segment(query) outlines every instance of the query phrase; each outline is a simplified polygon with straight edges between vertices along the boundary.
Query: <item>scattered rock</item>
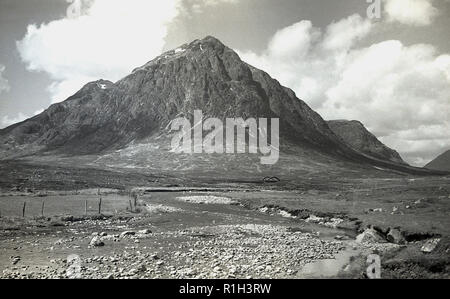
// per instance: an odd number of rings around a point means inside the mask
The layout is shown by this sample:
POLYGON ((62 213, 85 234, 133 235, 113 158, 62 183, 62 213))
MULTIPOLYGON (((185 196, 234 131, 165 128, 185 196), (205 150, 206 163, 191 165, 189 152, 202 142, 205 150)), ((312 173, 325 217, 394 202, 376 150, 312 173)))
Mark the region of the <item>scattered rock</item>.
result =
POLYGON ((135 236, 136 234, 135 232, 131 231, 125 231, 120 234, 120 238, 123 238, 131 236, 135 236))
POLYGON ((105 245, 103 241, 102 241, 100 237, 96 236, 90 241, 90 246, 97 247, 101 247, 105 245))
POLYGON ((387 236, 387 240, 392 243, 401 245, 405 243, 405 239, 403 235, 400 230, 394 228, 394 229, 391 228, 388 233, 387 236))
POLYGON ((141 229, 138 233, 142 235, 145 235, 152 234, 152 231, 149 229, 143 229, 142 231, 141 229))
POLYGON ((433 239, 429 240, 422 246, 421 251, 425 253, 430 253, 434 251, 439 243, 440 243, 441 239, 433 239))
POLYGON ((238 204, 238 202, 230 198, 214 196, 186 196, 182 197, 178 197, 176 198, 177 200, 195 204, 209 204, 228 205, 233 205, 238 204))
POLYGON ((19 256, 12 256, 11 258, 13 266, 14 265, 16 265, 21 259, 21 257, 19 256))
POLYGON ((367 229, 362 233, 356 237, 356 242, 359 243, 384 243, 386 242, 382 235, 372 228, 368 228, 370 229, 367 229))
POLYGON ((282 181, 277 177, 266 177, 262 180, 266 183, 277 183, 282 181))

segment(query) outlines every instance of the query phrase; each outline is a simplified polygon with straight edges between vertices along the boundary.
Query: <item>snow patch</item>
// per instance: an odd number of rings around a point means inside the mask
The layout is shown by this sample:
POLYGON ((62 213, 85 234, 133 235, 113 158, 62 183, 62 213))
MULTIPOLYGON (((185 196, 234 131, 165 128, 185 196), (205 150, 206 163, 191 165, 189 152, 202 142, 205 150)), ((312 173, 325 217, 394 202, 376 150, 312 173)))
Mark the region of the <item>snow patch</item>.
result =
POLYGON ((97 83, 97 85, 100 89, 104 90, 107 89, 107 85, 105 84, 103 84, 97 83))
POLYGON ((185 52, 186 50, 182 48, 178 48, 175 50, 175 54, 177 54, 185 52))

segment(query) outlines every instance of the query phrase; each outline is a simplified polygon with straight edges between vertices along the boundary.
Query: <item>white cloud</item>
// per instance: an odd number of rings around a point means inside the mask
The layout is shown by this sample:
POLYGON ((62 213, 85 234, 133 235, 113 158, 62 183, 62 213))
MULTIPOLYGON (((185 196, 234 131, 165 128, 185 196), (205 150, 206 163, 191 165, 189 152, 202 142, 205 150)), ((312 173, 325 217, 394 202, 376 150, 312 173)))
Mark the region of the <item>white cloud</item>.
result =
POLYGON ((373 25, 367 20, 358 15, 353 15, 338 22, 330 24, 324 33, 319 28, 315 28, 310 21, 301 21, 277 32, 269 42, 266 50, 260 55, 250 52, 240 52, 243 59, 255 66, 265 70, 270 70, 271 75, 284 84, 295 90, 298 96, 307 100, 315 110, 322 106, 325 92, 339 80, 342 66, 350 48, 369 33, 373 25))
MULTIPOLYGON (((184 2, 180 0, 67 0, 68 2, 81 3, 81 15, 77 17, 67 17, 44 24, 39 25, 33 24, 28 26, 27 33, 17 44, 20 55, 30 71, 46 72, 55 80, 48 89, 52 96, 53 103, 62 101, 72 95, 86 83, 100 79, 115 81, 130 73, 133 69, 144 64, 160 54, 164 47, 169 25, 183 10, 184 2)), ((239 0, 192 0, 199 9, 224 3, 237 3, 239 0)))
POLYGON ((9 91, 10 88, 8 80, 5 78, 4 78, 3 74, 5 70, 5 66, 0 64, 0 93, 9 91))
POLYGON ((400 151, 408 161, 416 165, 432 158, 437 154, 450 148, 450 55, 440 55, 433 46, 424 44, 406 46, 395 40, 380 42, 367 47, 361 47, 358 42, 372 32, 378 27, 357 15, 353 15, 327 27, 325 33, 314 27, 309 21, 303 21, 279 31, 269 42, 266 50, 260 55, 250 52, 241 52, 241 57, 249 63, 267 71, 284 85, 293 89, 299 97, 306 101, 326 119, 356 119, 361 121, 387 144, 400 151), (285 42, 290 40, 292 47, 287 47, 285 42))
POLYGON ((0 122, 0 129, 5 128, 16 123, 23 121, 28 118, 25 114, 21 113, 19 113, 15 117, 9 118, 11 117, 7 115, 3 116, 0 122))
POLYGON ((54 92, 53 102, 61 101, 78 90, 84 83, 102 78, 114 81, 129 73, 132 69, 145 63, 161 53, 164 46, 169 23, 178 15, 178 0, 93 0, 84 10, 81 16, 73 18, 68 17, 45 24, 37 25, 29 25, 25 37, 17 43, 22 60, 26 63, 29 70, 46 72, 56 81, 49 90, 54 92))
MULTIPOLYGON (((0 129, 2 129, 14 124, 21 122, 31 117, 21 112, 15 115, 17 116, 11 117, 8 115, 4 115, 0 120, 0 129)), ((32 115, 35 116, 43 112, 45 110, 43 109, 37 111, 32 115)))
POLYGON ((432 0, 384 0, 384 10, 387 15, 390 22, 399 22, 407 25, 422 26, 430 25, 435 17, 438 15, 438 10, 433 5, 432 0))
MULTIPOLYGON (((0 64, 0 95, 4 92, 8 92, 10 88, 8 80, 5 78, 4 78, 3 74, 5 70, 5 66, 0 64)), ((1 119, 0 120, 0 129, 7 126, 8 122, 8 120, 6 116, 5 116, 1 119)), ((2 97, 1 99, 0 97, 0 101, 3 101, 2 97)))
POLYGON ((243 0, 185 0, 181 2, 182 6, 183 7, 180 7, 185 14, 190 17, 192 17, 192 13, 203 13, 205 8, 207 7, 211 7, 216 6, 222 4, 235 4, 243 0))

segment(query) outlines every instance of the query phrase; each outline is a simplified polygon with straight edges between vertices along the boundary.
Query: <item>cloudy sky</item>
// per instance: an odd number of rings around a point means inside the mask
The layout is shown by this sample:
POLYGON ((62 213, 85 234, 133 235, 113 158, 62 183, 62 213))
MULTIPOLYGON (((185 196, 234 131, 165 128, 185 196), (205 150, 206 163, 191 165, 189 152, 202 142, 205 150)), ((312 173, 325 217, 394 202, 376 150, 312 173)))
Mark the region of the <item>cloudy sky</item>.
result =
POLYGON ((100 79, 117 80, 166 50, 207 35, 213 35, 238 52, 244 60, 266 71, 285 85, 291 88, 306 102, 326 119, 355 119, 361 121, 386 144, 398 150, 404 159, 413 165, 422 166, 450 147, 450 0, 189 0, 0 0, 0 128, 35 115, 53 103, 63 101, 88 82, 100 79), (381 2, 379 19, 372 7, 367 14, 371 1, 375 5, 377 1, 381 2))

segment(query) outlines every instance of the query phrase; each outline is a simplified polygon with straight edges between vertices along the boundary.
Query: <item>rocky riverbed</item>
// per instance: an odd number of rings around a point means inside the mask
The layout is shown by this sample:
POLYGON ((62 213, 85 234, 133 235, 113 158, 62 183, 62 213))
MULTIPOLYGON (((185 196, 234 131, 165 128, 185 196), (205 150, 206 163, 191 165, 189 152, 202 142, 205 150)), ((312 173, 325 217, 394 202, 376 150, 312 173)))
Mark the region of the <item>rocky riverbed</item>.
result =
MULTIPOLYGON (((401 232, 392 229, 384 234, 375 228, 366 229, 359 232, 349 228, 349 219, 343 219, 341 215, 319 216, 295 213, 286 209, 281 210, 274 207, 251 209, 228 196, 184 194, 173 193, 142 197, 138 202, 139 210, 106 215, 37 217, 27 218, 1 217, 0 222, 3 228, 0 234, 0 278, 89 278, 112 279, 152 278, 192 278, 197 279, 220 278, 243 279, 274 278, 347 277, 358 278, 365 277, 365 260, 369 254, 375 253, 382 256, 414 247, 423 254, 431 255, 446 242, 434 237, 411 243, 401 237, 401 232)), ((442 272, 447 274, 448 263, 444 261, 442 272)), ((354 218, 351 223, 359 223, 354 218)))

